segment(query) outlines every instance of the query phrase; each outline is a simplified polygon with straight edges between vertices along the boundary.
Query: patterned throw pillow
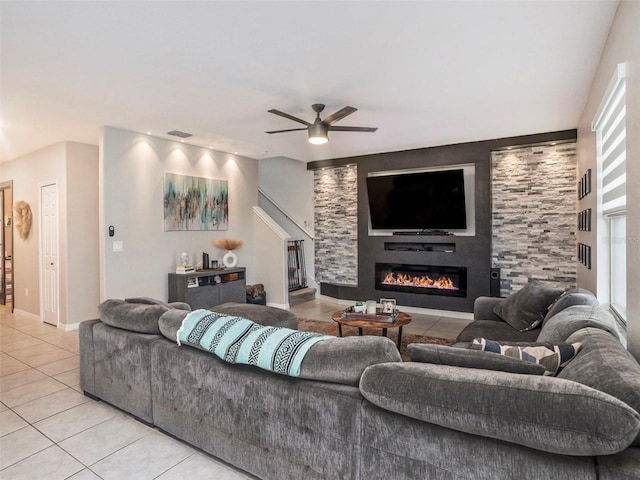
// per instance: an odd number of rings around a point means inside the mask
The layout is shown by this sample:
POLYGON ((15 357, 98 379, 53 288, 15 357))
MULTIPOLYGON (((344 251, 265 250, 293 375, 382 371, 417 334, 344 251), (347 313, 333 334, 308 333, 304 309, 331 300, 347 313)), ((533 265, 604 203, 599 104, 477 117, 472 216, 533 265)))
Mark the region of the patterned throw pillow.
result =
POLYGON ((503 345, 498 342, 482 338, 475 338, 468 348, 476 350, 481 350, 511 357, 525 361, 542 365, 545 369, 544 375, 549 376, 554 376, 571 360, 575 357, 581 347, 581 343, 565 344, 544 344, 536 343, 528 345, 527 344, 513 345, 503 345))

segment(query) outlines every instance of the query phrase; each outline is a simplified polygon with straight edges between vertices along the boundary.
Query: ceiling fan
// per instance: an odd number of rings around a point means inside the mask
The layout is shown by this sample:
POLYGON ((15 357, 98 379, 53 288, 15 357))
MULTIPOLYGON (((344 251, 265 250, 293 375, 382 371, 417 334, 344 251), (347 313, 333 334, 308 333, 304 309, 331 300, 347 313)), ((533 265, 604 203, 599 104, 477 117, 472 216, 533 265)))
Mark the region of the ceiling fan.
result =
POLYGON ((304 120, 275 109, 268 110, 269 113, 275 114, 306 125, 304 128, 299 128, 271 131, 265 132, 269 134, 281 133, 293 131, 308 130, 309 142, 318 145, 320 145, 328 142, 328 131, 372 132, 376 132, 377 128, 367 127, 339 126, 334 126, 333 124, 358 110, 354 107, 346 106, 327 117, 323 121, 320 117, 320 113, 325 109, 325 104, 313 104, 312 108, 316 113, 316 118, 314 122, 310 123, 304 120))

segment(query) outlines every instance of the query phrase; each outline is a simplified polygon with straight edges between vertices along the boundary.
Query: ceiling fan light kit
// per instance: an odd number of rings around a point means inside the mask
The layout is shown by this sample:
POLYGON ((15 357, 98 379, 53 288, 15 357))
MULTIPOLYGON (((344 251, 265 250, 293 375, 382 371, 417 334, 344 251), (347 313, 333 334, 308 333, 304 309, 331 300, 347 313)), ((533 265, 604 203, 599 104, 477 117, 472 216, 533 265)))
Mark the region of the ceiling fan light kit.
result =
POLYGON ((321 145, 328 142, 328 130, 340 131, 363 132, 375 132, 378 128, 370 127, 345 127, 333 126, 334 123, 351 114, 358 110, 355 107, 347 106, 330 115, 323 120, 320 117, 320 112, 324 110, 325 104, 313 104, 312 108, 316 113, 316 118, 313 124, 304 120, 275 109, 267 110, 269 112, 300 123, 304 124, 306 128, 299 128, 271 131, 265 132, 269 134, 306 130, 308 131, 308 141, 313 144, 317 145, 321 145))
POLYGON ((308 134, 309 136, 308 141, 315 145, 320 145, 324 144, 328 142, 328 135, 327 128, 320 122, 316 122, 308 127, 308 134))

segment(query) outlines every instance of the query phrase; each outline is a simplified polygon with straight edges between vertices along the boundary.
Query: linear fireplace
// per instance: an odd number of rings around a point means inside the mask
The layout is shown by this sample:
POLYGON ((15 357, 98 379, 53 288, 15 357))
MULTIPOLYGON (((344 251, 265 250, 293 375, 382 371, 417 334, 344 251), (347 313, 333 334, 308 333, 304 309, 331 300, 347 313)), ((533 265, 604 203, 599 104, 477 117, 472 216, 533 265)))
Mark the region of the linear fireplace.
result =
POLYGON ((467 297, 467 267, 421 265, 375 263, 375 290, 392 291, 420 294, 438 295, 460 297, 467 297))

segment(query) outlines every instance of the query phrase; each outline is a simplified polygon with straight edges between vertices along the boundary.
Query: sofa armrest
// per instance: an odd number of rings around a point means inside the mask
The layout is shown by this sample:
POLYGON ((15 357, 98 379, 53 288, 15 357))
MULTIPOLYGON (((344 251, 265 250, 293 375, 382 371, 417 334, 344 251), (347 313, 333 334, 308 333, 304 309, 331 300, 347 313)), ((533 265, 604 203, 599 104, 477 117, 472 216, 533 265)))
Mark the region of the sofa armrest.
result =
POLYGON ((482 296, 477 298, 474 303, 474 320, 488 320, 503 321, 498 315, 494 313, 495 306, 504 301, 504 298, 482 296))
POLYGON ((79 355, 80 377, 80 385, 83 391, 91 395, 96 395, 95 380, 95 350, 93 334, 93 326, 102 322, 97 319, 82 321, 79 326, 79 355))
POLYGON ((360 389, 363 396, 376 406, 395 413, 466 433, 502 440, 557 454, 585 456, 613 454, 622 451, 632 443, 640 429, 640 414, 625 403, 612 396, 576 382, 545 376, 513 374, 504 372, 431 364, 406 362, 378 364, 367 368, 360 381, 360 389))

